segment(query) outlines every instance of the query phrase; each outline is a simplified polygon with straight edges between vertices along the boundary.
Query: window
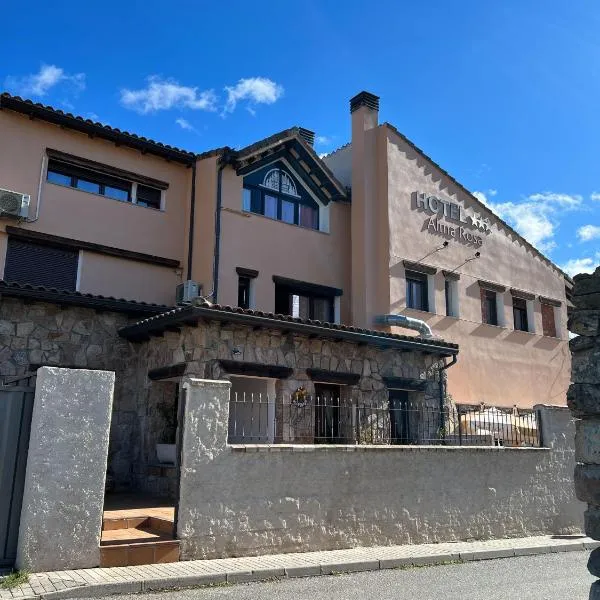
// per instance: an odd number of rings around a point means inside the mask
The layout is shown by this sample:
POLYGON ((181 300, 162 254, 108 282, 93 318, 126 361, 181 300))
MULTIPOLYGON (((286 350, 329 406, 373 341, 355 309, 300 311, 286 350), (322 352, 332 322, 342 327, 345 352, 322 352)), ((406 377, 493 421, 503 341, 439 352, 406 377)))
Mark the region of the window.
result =
POLYGON ((276 282, 275 289, 275 312, 278 314, 290 315, 297 318, 306 319, 317 320, 325 322, 334 322, 335 318, 335 294, 328 291, 330 290, 324 286, 314 286, 311 284, 302 284, 298 286, 286 283, 281 284, 276 282))
POLYGON ((136 204, 147 207, 159 210, 161 207, 161 191, 158 189, 143 185, 137 185, 136 204))
POLYGON ((250 291, 251 281, 250 277, 244 276, 239 276, 238 283, 238 307, 245 309, 250 309, 250 291))
POLYGON ((482 322, 491 325, 499 325, 498 319, 497 302, 497 293, 491 290, 482 288, 480 291, 481 295, 482 311, 482 322))
POLYGON ((557 332, 555 312, 555 308, 554 306, 544 302, 541 302, 542 325, 543 331, 543 335, 549 337, 558 337, 557 332))
POLYGON ((302 196, 298 194, 296 185, 290 175, 281 169, 275 168, 269 170, 263 178, 258 180, 251 174, 244 179, 244 186, 242 194, 242 207, 244 211, 263 215, 269 218, 311 229, 319 230, 319 213, 318 204, 311 198, 302 196))
POLYGON ((427 275, 420 273, 406 270, 406 297, 407 307, 423 311, 428 311, 428 294, 427 275))
POLYGON ((527 302, 525 299, 514 297, 513 302, 514 330, 529 331, 528 323, 527 306, 527 302))
POLYGON ((112 199, 123 202, 128 202, 155 209, 160 209, 162 196, 161 189, 107 174, 92 169, 51 158, 48 165, 47 174, 47 182, 55 184, 75 188, 86 192, 105 196, 112 199))
POLYGON ((450 277, 445 277, 445 298, 446 316, 449 316, 458 318, 459 314, 458 305, 458 280, 450 277))
POLYGON ((4 276, 5 280, 11 282, 25 283, 38 286, 43 286, 68 291, 76 291, 79 253, 75 250, 21 241, 9 237, 7 248, 4 276))
POLYGON ((245 309, 249 309, 254 308, 254 281, 258 276, 259 272, 257 270, 241 267, 236 267, 236 271, 238 276, 238 307, 245 309))

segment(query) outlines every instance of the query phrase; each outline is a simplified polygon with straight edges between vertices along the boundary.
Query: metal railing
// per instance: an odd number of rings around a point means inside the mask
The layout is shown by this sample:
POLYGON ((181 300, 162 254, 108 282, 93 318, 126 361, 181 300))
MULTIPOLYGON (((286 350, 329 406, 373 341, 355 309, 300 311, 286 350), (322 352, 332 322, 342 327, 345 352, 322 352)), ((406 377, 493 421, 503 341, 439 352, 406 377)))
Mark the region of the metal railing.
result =
POLYGON ((230 443, 253 443, 373 444, 416 445, 509 446, 513 447, 540 446, 540 437, 537 413, 530 410, 460 405, 440 409, 412 401, 387 400, 383 402, 357 403, 349 399, 329 397, 306 397, 299 402, 289 398, 271 398, 265 394, 235 393, 231 394, 230 405, 228 439, 230 443))

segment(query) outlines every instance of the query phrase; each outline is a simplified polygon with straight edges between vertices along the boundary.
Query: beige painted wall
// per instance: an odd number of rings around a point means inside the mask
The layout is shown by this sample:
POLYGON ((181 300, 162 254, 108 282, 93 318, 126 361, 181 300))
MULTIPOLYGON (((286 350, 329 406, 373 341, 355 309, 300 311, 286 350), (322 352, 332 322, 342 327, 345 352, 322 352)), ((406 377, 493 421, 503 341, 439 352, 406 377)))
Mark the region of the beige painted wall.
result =
POLYGON ((213 267, 215 228, 215 214, 217 187, 217 174, 218 170, 217 157, 210 157, 197 161, 197 176, 196 191, 194 241, 192 279, 202 284, 204 295, 211 294, 213 282, 213 267))
POLYGON ((171 306, 174 302, 174 295, 177 284, 181 282, 181 271, 155 265, 122 259, 90 252, 82 251, 80 255, 80 277, 78 291, 91 294, 108 295, 108 290, 113 297, 161 304, 167 303, 171 306))
MULTIPOLYGON (((43 158, 46 147, 164 181, 169 183, 165 198, 165 211, 159 211, 48 183, 42 178, 39 220, 32 223, 20 223, 22 228, 178 260, 184 265, 187 248, 185 231, 188 211, 191 170, 184 166, 97 139, 90 139, 85 135, 42 122, 34 121, 10 111, 0 111, 0 136, 4 148, 11 148, 0 155, 0 187, 31 195, 30 219, 35 217, 43 158)), ((164 282, 173 279, 169 269, 159 277, 160 283, 157 290, 145 297, 145 292, 151 288, 147 280, 141 289, 139 282, 148 272, 148 268, 140 263, 106 259, 97 273, 90 271, 82 271, 82 280, 89 289, 105 295, 114 295, 132 299, 146 299, 172 304, 174 300, 174 288, 168 291, 164 282)), ((15 221, 3 220, 0 224, 1 231, 6 224, 15 225, 15 221)))
POLYGON ((330 203, 330 233, 315 231, 277 221, 258 215, 242 212, 242 177, 237 176, 232 168, 226 168, 223 172, 222 188, 223 204, 221 215, 221 253, 219 273, 220 277, 218 302, 223 304, 236 306, 238 281, 236 266, 259 270, 259 275, 254 281, 255 307, 260 310, 273 311, 275 306, 275 291, 272 275, 278 275, 311 283, 341 288, 344 292, 341 301, 341 322, 349 322, 350 296, 350 206, 336 202, 330 203))
MULTIPOLYGON (((389 310, 425 320, 439 336, 460 345, 459 363, 449 370, 449 391, 457 402, 529 406, 538 403, 564 404, 570 377, 570 355, 567 341, 565 288, 562 274, 528 247, 490 212, 486 213, 491 221, 491 234, 485 235, 482 246, 467 245, 452 239, 446 249, 433 252, 446 238, 423 229, 429 214, 414 210, 414 193, 418 191, 439 196, 483 212, 471 198, 430 162, 419 155, 399 136, 387 128, 381 127, 387 133, 388 203, 390 239, 389 246, 389 310), (435 314, 406 309, 406 291, 404 259, 438 267, 435 277, 435 314), (482 324, 479 279, 495 282, 508 287, 503 296, 505 328, 482 324), (534 293, 535 333, 514 331, 513 324, 511 287, 534 293), (561 300, 559 336, 563 339, 543 337, 539 295, 561 300), (459 274, 459 319, 445 317, 444 279, 441 269, 454 270, 459 274), (478 249, 482 257, 460 266, 467 258, 473 257, 478 249)), ((411 333, 399 328, 398 333, 411 333)))

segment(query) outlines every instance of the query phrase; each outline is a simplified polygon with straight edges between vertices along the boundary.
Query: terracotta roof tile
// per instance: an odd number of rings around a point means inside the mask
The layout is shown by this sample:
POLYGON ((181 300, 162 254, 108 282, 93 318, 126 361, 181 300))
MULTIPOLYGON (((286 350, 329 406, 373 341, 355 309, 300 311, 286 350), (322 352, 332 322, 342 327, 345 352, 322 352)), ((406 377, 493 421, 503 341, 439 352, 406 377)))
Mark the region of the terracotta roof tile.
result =
POLYGON ((0 279, 0 296, 28 298, 29 299, 61 304, 81 306, 106 310, 110 311, 140 314, 150 314, 163 313, 169 306, 126 299, 65 290, 43 286, 36 286, 28 283, 8 282, 0 279))
POLYGON ((258 321, 264 320, 263 327, 268 328, 286 329, 285 324, 294 324, 300 334, 306 328, 306 334, 321 331, 324 337, 340 337, 336 334, 350 334, 357 339, 353 340, 346 336, 347 340, 356 342, 365 341, 357 338, 367 338, 375 345, 378 341, 388 340, 409 346, 418 346, 422 350, 436 351, 435 349, 446 350, 445 354, 454 354, 458 352, 458 345, 444 340, 396 334, 390 332, 360 328, 354 326, 293 317, 289 315, 284 315, 211 303, 201 299, 194 305, 179 307, 160 314, 155 315, 123 328, 118 332, 121 336, 132 340, 141 339, 150 334, 162 331, 169 326, 191 320, 204 318, 224 321, 228 320, 227 314, 241 316, 240 322, 246 321, 250 325, 256 325, 258 321))

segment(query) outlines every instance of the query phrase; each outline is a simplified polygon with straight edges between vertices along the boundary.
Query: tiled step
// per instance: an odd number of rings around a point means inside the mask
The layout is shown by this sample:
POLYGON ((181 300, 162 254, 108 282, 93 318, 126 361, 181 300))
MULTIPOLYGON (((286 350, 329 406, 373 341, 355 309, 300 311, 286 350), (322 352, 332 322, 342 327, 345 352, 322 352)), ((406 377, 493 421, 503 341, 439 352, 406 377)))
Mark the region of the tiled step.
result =
POLYGON ((174 539, 173 532, 173 522, 155 517, 129 517, 127 518, 109 518, 103 520, 103 528, 100 547, 101 567, 128 566, 172 562, 177 562, 179 558, 179 541, 174 539))

